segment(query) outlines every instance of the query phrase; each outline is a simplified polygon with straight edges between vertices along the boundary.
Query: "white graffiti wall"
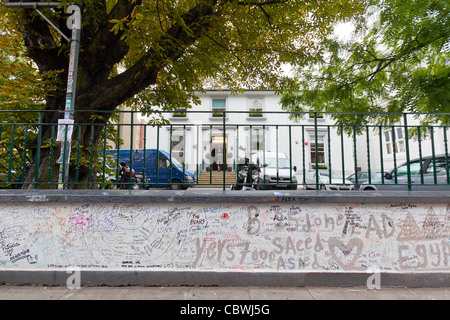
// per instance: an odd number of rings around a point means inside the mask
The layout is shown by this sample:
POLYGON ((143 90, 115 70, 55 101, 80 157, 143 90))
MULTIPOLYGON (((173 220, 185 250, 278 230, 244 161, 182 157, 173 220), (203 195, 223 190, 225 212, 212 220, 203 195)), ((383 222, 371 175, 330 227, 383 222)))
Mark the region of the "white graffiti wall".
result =
POLYGON ((272 271, 360 271, 375 267, 381 270, 449 270, 450 248, 450 210, 448 205, 411 205, 399 203, 382 205, 368 204, 299 204, 280 201, 275 204, 271 203, 254 205, 236 204, 178 204, 81 204, 32 202, 0 204, 0 269, 48 269, 73 267, 114 270, 163 268, 163 269, 272 271))

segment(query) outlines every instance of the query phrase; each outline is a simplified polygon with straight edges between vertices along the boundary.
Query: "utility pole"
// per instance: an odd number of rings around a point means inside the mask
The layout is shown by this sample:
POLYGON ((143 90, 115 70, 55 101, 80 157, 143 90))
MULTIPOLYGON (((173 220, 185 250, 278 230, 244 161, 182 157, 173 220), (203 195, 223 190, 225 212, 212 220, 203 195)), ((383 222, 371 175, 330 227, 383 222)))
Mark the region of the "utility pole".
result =
POLYGON ((64 118, 58 121, 59 125, 58 132, 61 133, 58 140, 62 141, 61 156, 56 162, 60 164, 60 168, 58 182, 58 189, 68 188, 70 154, 74 120, 73 119, 73 111, 75 107, 77 73, 81 31, 81 10, 79 6, 75 5, 71 5, 67 8, 67 12, 72 14, 67 21, 67 27, 72 30, 70 55, 69 60, 68 75, 66 95, 65 112, 64 118))
POLYGON ((67 188, 69 175, 69 166, 74 119, 73 118, 73 112, 75 109, 75 101, 76 87, 81 30, 81 10, 79 6, 75 4, 68 6, 66 12, 72 14, 67 21, 67 27, 72 31, 71 40, 49 20, 38 8, 58 8, 63 2, 40 2, 18 1, 13 2, 6 0, 4 6, 11 8, 15 8, 34 9, 41 16, 65 39, 71 43, 70 52, 67 84, 64 119, 58 119, 58 130, 57 141, 61 141, 61 153, 60 158, 56 161, 60 166, 58 182, 58 189, 62 189, 67 188))

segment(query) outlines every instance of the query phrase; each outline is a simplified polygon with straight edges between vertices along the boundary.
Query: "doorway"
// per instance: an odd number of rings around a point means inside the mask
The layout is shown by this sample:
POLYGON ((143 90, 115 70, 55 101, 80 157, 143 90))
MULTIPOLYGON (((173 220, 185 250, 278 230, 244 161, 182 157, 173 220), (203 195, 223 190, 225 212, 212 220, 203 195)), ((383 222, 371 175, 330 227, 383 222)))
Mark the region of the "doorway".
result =
POLYGON ((222 135, 213 135, 211 141, 211 160, 210 170, 215 171, 222 171, 227 168, 227 156, 228 148, 227 137, 222 135))

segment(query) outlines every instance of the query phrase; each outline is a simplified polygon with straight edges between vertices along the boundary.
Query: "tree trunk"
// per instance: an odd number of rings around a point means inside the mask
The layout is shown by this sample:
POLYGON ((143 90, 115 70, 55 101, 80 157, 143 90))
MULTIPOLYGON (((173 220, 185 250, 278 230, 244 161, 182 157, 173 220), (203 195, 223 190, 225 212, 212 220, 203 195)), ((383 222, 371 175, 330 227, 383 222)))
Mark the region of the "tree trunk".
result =
MULTIPOLYGON (((115 108, 151 85, 156 84, 158 73, 166 67, 169 62, 177 61, 185 52, 211 25, 211 17, 219 16, 221 11, 215 0, 202 1, 182 14, 164 34, 156 39, 150 48, 139 57, 131 67, 118 75, 110 76, 115 66, 128 54, 129 48, 123 37, 125 30, 111 32, 112 25, 110 21, 128 18, 136 7, 141 4, 141 0, 120 0, 108 12, 105 2, 98 1, 98 6, 90 7, 89 14, 84 14, 83 19, 84 23, 81 37, 74 119, 76 129, 78 124, 96 123, 94 127, 88 126, 81 127, 80 136, 75 129, 72 141, 72 155, 76 154, 79 143, 80 156, 88 160, 98 152, 97 144, 100 140, 101 133, 111 114, 106 113, 99 114, 103 119, 91 120, 90 116, 97 111, 113 112, 115 108)), ((29 57, 35 61, 41 74, 51 71, 55 72, 59 88, 46 95, 46 112, 43 118, 44 123, 56 125, 65 105, 65 85, 67 80, 69 60, 67 54, 69 47, 63 40, 61 47, 53 38, 54 33, 46 22, 32 11, 24 11, 24 38, 29 57)), ((26 172, 24 188, 56 188, 59 174, 59 166, 54 162, 59 158, 60 148, 56 143, 53 152, 48 148, 41 149, 40 145, 35 144, 29 147, 33 150, 33 161, 26 172), (36 159, 37 151, 39 149, 39 159, 36 159)), ((81 184, 71 184, 69 188, 81 188, 94 187, 87 182, 95 182, 96 176, 93 169, 85 165, 90 161, 85 161, 78 168, 74 168, 73 161, 70 167, 70 181, 81 184)), ((67 20, 62 16, 58 18, 55 14, 52 18, 57 25, 63 26, 67 20)), ((42 141, 52 138, 43 125, 42 130, 42 141)))

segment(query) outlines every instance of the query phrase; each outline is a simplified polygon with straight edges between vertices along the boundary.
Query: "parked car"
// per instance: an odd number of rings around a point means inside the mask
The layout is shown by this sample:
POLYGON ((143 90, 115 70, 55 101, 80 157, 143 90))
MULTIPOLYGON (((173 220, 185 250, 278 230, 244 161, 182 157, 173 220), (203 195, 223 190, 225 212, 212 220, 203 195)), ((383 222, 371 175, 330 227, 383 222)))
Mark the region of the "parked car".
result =
MULTIPOLYGON (((145 150, 140 149, 136 150, 132 150, 131 154, 129 150, 119 150, 119 162, 124 162, 130 167, 130 153, 132 156, 132 169, 135 170, 136 174, 142 174, 144 177, 144 184, 146 188, 150 187, 155 188, 168 188, 173 190, 186 189, 195 183, 195 175, 191 172, 187 170, 174 158, 171 159, 170 154, 163 150, 149 149, 145 150)), ((110 152, 114 156, 117 152, 114 150, 110 152)))
POLYGON ((258 181, 255 181, 256 185, 256 189, 264 190, 265 189, 276 189, 281 188, 295 190, 297 189, 296 166, 291 167, 290 161, 288 157, 285 153, 267 152, 256 152, 252 157, 252 162, 255 163, 261 167, 260 174, 258 181))
POLYGON ((355 185, 355 189, 359 189, 360 185, 369 181, 369 175, 370 175, 370 182, 381 178, 383 174, 382 172, 374 172, 372 171, 369 173, 369 171, 359 171, 356 173, 352 174, 346 178, 346 179, 350 181, 355 185))
POLYGON ((406 162, 382 176, 380 179, 372 180, 371 184, 365 183, 361 185, 360 190, 408 190, 408 165, 409 167, 411 186, 411 190, 435 190, 450 191, 450 186, 448 178, 450 174, 450 156, 446 156, 441 154, 441 155, 423 157, 412 160, 408 163, 406 162))
POLYGON ((317 181, 316 170, 309 171, 305 173, 305 189, 317 189, 317 182, 320 190, 343 190, 347 191, 350 190, 354 190, 354 184, 350 181, 342 177, 335 172, 331 171, 331 178, 330 175, 330 171, 322 169, 318 171, 319 176, 317 181))

